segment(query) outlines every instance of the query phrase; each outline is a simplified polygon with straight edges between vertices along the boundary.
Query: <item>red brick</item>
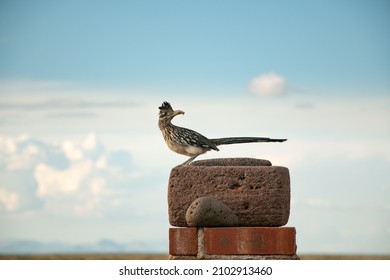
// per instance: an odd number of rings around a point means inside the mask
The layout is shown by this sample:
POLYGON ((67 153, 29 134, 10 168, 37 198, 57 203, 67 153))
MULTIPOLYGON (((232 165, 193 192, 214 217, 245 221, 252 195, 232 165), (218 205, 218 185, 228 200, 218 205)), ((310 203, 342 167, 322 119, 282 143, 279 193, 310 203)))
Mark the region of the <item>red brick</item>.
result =
POLYGON ((296 255, 296 232, 294 227, 228 227, 226 228, 204 228, 204 235, 205 253, 209 255, 296 255))
POLYGON ((185 255, 187 256, 192 255, 196 256, 198 252, 198 248, 197 229, 196 227, 190 227, 186 228, 169 228, 169 255, 185 255))

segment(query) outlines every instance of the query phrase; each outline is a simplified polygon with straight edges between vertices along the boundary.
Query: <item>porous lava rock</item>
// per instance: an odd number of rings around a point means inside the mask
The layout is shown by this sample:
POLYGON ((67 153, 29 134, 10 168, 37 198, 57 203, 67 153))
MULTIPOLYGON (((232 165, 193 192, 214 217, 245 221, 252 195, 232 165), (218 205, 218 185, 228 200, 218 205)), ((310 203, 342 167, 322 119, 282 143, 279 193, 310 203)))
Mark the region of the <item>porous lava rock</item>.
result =
POLYGON ((238 219, 234 212, 224 203, 216 199, 209 197, 201 197, 192 202, 188 208, 186 212, 186 222, 189 227, 229 227, 238 225, 238 219))
POLYGON ((231 158, 227 159, 203 160, 194 162, 190 165, 179 165, 171 170, 168 187, 168 201, 169 221, 172 226, 187 227, 186 212, 190 205, 198 198, 207 197, 216 199, 227 205, 238 218, 238 226, 278 227, 287 224, 290 212, 290 179, 288 167, 272 166, 270 161, 247 158, 231 158))

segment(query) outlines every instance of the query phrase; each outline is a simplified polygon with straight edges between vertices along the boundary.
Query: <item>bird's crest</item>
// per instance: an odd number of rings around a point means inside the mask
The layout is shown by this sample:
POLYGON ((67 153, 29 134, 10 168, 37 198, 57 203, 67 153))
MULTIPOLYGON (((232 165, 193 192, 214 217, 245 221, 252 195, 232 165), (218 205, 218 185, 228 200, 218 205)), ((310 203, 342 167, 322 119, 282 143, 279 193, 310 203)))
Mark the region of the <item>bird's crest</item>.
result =
POLYGON ((166 102, 163 102, 161 106, 158 108, 161 110, 169 110, 173 111, 172 107, 171 107, 170 103, 169 103, 165 101, 166 102))
POLYGON ((165 102, 161 103, 163 104, 159 107, 160 110, 159 114, 160 118, 163 117, 168 116, 166 115, 170 113, 173 112, 173 109, 170 104, 171 103, 169 103, 165 101, 165 102))

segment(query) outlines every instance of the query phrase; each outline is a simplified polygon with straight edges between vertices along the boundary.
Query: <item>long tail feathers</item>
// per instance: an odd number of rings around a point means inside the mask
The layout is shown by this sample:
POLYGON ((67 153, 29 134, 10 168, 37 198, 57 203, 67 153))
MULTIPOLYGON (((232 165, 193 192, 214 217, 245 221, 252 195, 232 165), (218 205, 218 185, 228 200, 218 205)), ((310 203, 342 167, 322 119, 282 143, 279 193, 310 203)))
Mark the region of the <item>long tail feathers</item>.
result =
POLYGON ((217 146, 219 145, 236 144, 244 143, 263 142, 283 142, 287 140, 288 139, 274 139, 262 137, 231 137, 227 138, 224 138, 210 139, 211 142, 217 146))

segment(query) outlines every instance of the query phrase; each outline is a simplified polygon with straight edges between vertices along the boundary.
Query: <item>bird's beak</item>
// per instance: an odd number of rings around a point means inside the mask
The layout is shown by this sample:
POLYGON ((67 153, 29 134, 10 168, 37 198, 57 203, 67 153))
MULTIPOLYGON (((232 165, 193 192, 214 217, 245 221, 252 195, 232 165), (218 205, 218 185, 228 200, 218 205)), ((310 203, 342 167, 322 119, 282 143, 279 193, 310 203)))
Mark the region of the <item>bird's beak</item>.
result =
POLYGON ((173 113, 173 116, 180 115, 180 114, 184 114, 184 111, 179 110, 175 110, 173 113))

